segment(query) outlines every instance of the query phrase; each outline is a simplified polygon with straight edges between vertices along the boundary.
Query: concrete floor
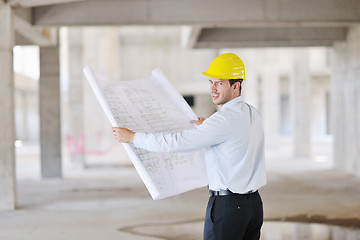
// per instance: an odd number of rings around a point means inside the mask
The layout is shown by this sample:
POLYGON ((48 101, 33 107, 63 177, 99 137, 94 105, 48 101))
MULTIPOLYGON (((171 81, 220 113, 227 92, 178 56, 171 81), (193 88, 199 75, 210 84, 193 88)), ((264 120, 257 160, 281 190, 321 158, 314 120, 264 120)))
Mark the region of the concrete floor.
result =
MULTIPOLYGON (((115 167, 111 161, 85 169, 64 166, 64 179, 39 180, 38 151, 19 150, 17 157, 18 193, 18 210, 0 212, 0 240, 43 240, 82 239, 93 240, 97 239, 152 240, 158 239, 179 240, 202 239, 203 218, 208 197, 206 188, 199 189, 177 196, 161 200, 153 201, 131 164, 126 159, 115 167)), ((262 239, 292 239, 275 228, 277 221, 324 223, 356 228, 360 228, 360 179, 350 175, 331 169, 331 159, 326 154, 320 153, 311 159, 290 159, 286 153, 278 155, 270 153, 267 161, 268 183, 260 192, 264 202, 265 221, 270 221, 264 223, 262 239)), ((300 226, 290 228, 292 233, 300 232, 304 234, 304 229, 313 229, 311 234, 318 234, 317 238, 304 237, 300 239, 335 239, 333 230, 324 230, 316 225, 309 227, 300 226)), ((336 238, 339 239, 360 239, 360 231, 350 229, 353 238, 336 238)), ((289 225, 281 224, 282 231, 289 232, 289 225)))

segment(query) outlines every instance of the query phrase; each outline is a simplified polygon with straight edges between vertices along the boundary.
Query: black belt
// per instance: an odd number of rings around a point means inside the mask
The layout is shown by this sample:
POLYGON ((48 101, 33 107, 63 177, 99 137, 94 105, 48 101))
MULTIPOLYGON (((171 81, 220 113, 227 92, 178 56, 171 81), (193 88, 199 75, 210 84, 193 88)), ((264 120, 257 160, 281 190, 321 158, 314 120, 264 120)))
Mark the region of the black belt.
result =
POLYGON ((250 191, 244 194, 236 193, 234 193, 229 190, 223 190, 217 191, 209 190, 209 195, 210 197, 215 196, 220 196, 235 195, 244 195, 253 193, 257 192, 257 190, 255 191, 250 191))

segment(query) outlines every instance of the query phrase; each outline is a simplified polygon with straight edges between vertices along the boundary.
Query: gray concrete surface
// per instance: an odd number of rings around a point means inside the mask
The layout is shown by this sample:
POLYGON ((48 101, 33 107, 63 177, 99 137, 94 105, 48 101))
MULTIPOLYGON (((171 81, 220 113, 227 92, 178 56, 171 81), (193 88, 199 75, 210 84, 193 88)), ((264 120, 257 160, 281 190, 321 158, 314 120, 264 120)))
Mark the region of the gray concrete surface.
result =
MULTIPOLYGON (((205 208, 207 201, 207 190, 203 188, 162 200, 153 201, 125 155, 119 155, 122 159, 117 165, 98 162, 88 169, 75 168, 68 164, 64 164, 64 179, 52 179, 40 180, 39 159, 38 147, 29 151, 25 147, 17 149, 18 199, 18 209, 14 211, 0 211, 0 240, 41 240, 84 239, 91 240, 100 239, 153 240, 157 239, 184 240, 201 239, 205 208)), ((350 175, 331 169, 331 161, 319 148, 313 159, 291 159, 286 156, 292 153, 284 151, 281 155, 269 154, 267 162, 268 183, 261 191, 264 203, 265 221, 288 221, 277 228, 277 222, 265 222, 262 239, 359 239, 360 233, 356 230, 350 230, 349 237, 319 225, 291 226, 289 222, 329 223, 328 224, 360 228, 360 179, 350 175), (303 234, 305 228, 315 237, 309 238, 289 238, 287 234, 303 234), (334 238, 337 234, 341 237, 334 238)))

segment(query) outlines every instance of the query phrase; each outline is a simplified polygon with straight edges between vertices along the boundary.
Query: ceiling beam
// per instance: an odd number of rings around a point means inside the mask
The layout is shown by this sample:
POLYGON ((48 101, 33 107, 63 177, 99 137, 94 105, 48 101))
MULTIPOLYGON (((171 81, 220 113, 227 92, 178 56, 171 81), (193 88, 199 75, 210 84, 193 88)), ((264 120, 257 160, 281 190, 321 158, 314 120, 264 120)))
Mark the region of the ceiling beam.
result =
POLYGON ((46 28, 41 28, 32 26, 30 23, 15 14, 14 17, 14 27, 16 32, 15 37, 15 45, 38 45, 42 47, 49 46, 53 46, 57 44, 57 33, 56 29, 46 28))
POLYGON ((265 28, 260 27, 258 28, 205 28, 201 31, 194 47, 197 48, 222 48, 255 47, 273 47, 286 46, 290 47, 299 46, 331 46, 336 41, 345 41, 347 34, 347 27, 287 27, 275 28, 277 27, 265 28))
POLYGON ((24 8, 29 7, 35 7, 42 6, 59 4, 84 1, 90 1, 88 0, 8 0, 5 2, 13 7, 21 8, 20 7, 24 8))
POLYGON ((202 29, 202 27, 198 26, 184 26, 182 27, 181 40, 181 47, 185 49, 190 49, 194 48, 196 44, 202 29))
POLYGON ((216 0, 104 0, 83 1, 67 3, 63 0, 62 4, 47 6, 33 7, 33 24, 44 26, 48 25, 53 26, 59 26, 110 25, 203 25, 211 27, 234 25, 232 26, 278 26, 282 25, 293 26, 346 26, 360 22, 360 0, 303 0, 299 1, 291 0, 224 0, 220 1, 216 0))
POLYGON ((204 42, 196 44, 194 48, 198 49, 205 48, 207 49, 212 48, 216 49, 223 48, 262 48, 285 47, 332 47, 334 42, 330 41, 306 41, 296 40, 294 41, 268 41, 246 42, 240 42, 236 43, 232 42, 211 42, 213 43, 204 42))

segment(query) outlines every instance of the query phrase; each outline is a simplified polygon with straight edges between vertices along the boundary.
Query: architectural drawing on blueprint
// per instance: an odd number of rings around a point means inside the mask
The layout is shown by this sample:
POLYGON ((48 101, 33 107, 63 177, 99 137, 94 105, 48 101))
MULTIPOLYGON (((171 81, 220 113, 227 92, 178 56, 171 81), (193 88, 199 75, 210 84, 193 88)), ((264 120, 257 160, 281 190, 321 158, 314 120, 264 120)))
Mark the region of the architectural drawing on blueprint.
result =
MULTIPOLYGON (((155 69, 149 77, 137 80, 127 81, 98 81, 91 69, 88 67, 83 70, 90 85, 111 123, 115 127, 124 127, 136 132, 160 133, 163 132, 176 132, 194 127, 189 121, 197 118, 190 107, 178 92, 174 88, 159 69, 155 69)), ((207 180, 203 152, 199 151, 180 153, 181 152, 159 153, 152 152, 139 148, 135 148, 133 144, 123 144, 141 178, 153 199, 159 199, 171 196, 191 190, 195 188, 206 186, 207 180)))

